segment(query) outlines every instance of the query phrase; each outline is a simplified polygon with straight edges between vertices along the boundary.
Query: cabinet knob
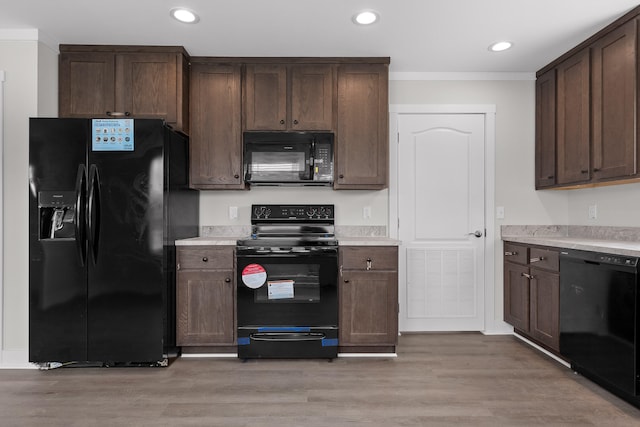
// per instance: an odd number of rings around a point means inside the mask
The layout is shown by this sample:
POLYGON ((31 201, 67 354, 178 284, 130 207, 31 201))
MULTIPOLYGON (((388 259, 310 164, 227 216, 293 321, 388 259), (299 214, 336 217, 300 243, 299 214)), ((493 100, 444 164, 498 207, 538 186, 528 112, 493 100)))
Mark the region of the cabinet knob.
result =
POLYGON ((225 282, 228 283, 232 282, 231 281, 231 279, 227 277, 226 279, 225 277, 225 282))
POLYGON ((299 124, 298 123, 298 120, 294 120, 293 123, 295 125, 299 124))
POLYGON ((208 262, 208 257, 203 257, 202 260, 204 262, 208 262))
POLYGON ((344 177, 343 173, 342 175, 341 173, 339 176, 340 179, 343 179, 344 177))
POLYGON ((554 179, 554 175, 551 175, 546 178, 548 179, 554 179))
POLYGON ((594 168, 593 170, 594 172, 598 172, 602 169, 598 168, 594 168))
POLYGON ((285 124, 285 120, 280 120, 280 124, 285 124))
POLYGON ((581 170, 581 174, 587 174, 588 172, 588 170, 583 170, 585 169, 581 170))
POLYGON ((234 177, 235 179, 239 179, 239 175, 237 174, 235 174, 234 177))
POLYGON ((349 280, 348 279, 344 279, 344 283, 349 283, 349 280))

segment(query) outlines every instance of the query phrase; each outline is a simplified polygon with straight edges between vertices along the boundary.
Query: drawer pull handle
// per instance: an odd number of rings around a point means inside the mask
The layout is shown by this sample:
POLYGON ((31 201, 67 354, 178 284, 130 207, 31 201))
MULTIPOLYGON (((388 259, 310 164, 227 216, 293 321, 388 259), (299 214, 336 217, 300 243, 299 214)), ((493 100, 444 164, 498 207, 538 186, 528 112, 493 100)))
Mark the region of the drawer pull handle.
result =
POLYGON ((368 271, 372 269, 372 259, 370 258, 369 257, 366 261, 366 270, 368 271))
POLYGON ((542 257, 535 257, 530 259, 530 263, 533 263, 543 261, 545 260, 545 257, 541 256, 542 257))
POLYGON ((345 283, 349 283, 349 279, 345 279, 344 282, 345 283))
POLYGON ((522 276, 528 279, 533 280, 534 278, 535 277, 531 275, 526 273, 522 273, 522 276))
POLYGON ((204 262, 208 262, 208 257, 203 257, 202 260, 204 262))
POLYGON ((514 256, 518 255, 518 252, 516 251, 507 251, 503 254, 506 256, 514 256))

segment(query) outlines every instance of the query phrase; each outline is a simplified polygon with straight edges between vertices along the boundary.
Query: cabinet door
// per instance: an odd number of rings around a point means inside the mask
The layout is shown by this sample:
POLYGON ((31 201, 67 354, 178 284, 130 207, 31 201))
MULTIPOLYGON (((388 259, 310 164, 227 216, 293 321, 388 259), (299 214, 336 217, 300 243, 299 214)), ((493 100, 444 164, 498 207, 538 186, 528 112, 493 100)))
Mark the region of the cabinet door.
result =
POLYGON ((285 65, 247 65, 245 77, 245 130, 285 130, 287 126, 287 70, 285 65))
POLYGON ((306 66, 291 66, 291 116, 290 127, 294 130, 332 130, 334 89, 333 67, 329 65, 310 65, 306 66))
POLYGON ((388 163, 388 68, 386 64, 351 64, 338 66, 338 89, 336 140, 336 162, 337 178, 334 185, 335 189, 381 189, 387 187, 388 163))
POLYGON ((83 52, 79 53, 61 53, 59 67, 59 117, 107 117, 107 112, 115 112, 115 54, 106 52, 83 52))
POLYGON ((636 109, 637 91, 636 87, 637 41, 637 21, 634 19, 596 42, 592 48, 592 80, 593 136, 593 180, 629 177, 637 173, 636 135, 636 109))
POLYGON ((396 345, 398 329, 397 315, 398 307, 397 272, 379 272, 343 271, 342 280, 340 284, 340 346, 357 345, 396 345))
POLYGON ((530 293, 531 302, 530 313, 530 326, 529 333, 535 339, 555 350, 559 352, 559 274, 531 268, 531 272, 530 293))
POLYGON ((557 168, 558 184, 565 184, 587 182, 590 178, 590 78, 589 49, 585 49, 562 62, 557 69, 557 147, 558 163, 557 168))
POLYGON ((235 340, 235 333, 236 329, 234 320, 235 310, 233 271, 229 270, 182 270, 177 273, 177 297, 176 320, 177 326, 176 339, 177 345, 184 346, 194 345, 198 346, 213 345, 233 345, 235 340))
POLYGON ((132 53, 116 55, 116 112, 141 118, 160 118, 165 120, 169 123, 176 123, 178 119, 178 86, 177 81, 178 67, 176 54, 162 53, 132 53))
POLYGON ((504 321, 525 332, 529 332, 530 300, 530 280, 524 275, 528 273, 528 268, 525 266, 504 262, 504 321))
POLYGON ((536 189, 552 186, 556 183, 556 70, 552 69, 541 76, 536 80, 536 113, 535 168, 536 172, 535 181, 536 189))
POLYGON ((241 92, 241 66, 237 65, 193 63, 191 71, 190 115, 190 187, 201 189, 244 189, 242 174, 241 92))

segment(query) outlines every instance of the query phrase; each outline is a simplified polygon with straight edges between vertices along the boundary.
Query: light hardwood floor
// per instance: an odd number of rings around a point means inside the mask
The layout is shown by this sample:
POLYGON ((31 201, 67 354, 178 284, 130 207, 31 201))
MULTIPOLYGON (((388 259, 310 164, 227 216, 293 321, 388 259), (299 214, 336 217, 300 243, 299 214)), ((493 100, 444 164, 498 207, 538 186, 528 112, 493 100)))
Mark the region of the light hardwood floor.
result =
POLYGON ((256 427, 376 426, 627 426, 640 425, 640 411, 511 336, 484 336, 480 334, 418 334, 400 336, 397 359, 337 359, 331 362, 320 360, 251 360, 244 363, 236 359, 178 359, 166 368, 65 368, 48 371, 26 370, 0 370, 0 426, 192 426, 256 427))

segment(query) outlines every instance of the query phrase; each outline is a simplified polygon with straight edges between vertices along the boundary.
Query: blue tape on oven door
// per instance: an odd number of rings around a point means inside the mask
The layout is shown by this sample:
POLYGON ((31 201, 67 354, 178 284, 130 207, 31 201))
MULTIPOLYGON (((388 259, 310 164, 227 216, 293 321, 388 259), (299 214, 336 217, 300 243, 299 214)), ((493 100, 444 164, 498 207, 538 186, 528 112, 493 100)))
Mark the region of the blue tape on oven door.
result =
POLYGON ((336 338, 325 338, 323 339, 322 340, 322 347, 333 347, 338 346, 338 339, 336 338))
POLYGON ((311 331, 310 327, 259 327, 257 332, 309 332, 311 331))
POLYGON ((250 345, 250 338, 248 337, 239 337, 237 340, 237 345, 250 345))

